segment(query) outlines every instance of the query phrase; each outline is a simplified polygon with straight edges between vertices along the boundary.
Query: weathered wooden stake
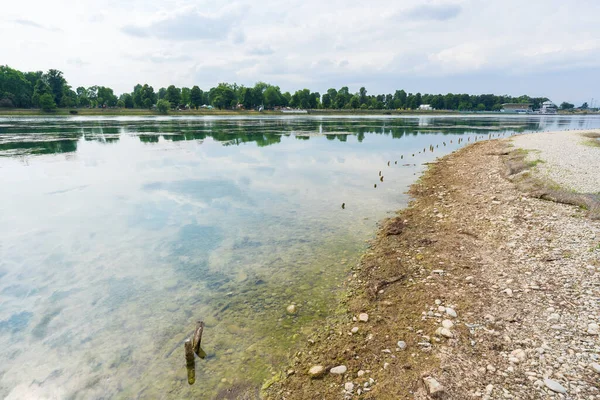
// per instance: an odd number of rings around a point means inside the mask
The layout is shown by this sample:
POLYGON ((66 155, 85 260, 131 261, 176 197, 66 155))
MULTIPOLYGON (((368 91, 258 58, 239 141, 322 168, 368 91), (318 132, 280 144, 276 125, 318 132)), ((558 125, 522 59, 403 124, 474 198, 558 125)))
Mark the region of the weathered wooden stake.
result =
POLYGON ((197 323, 195 333, 193 339, 193 347, 194 353, 199 354, 202 337, 204 326, 204 325, 203 321, 197 321, 197 323))
POLYGON ((189 339, 187 339, 184 344, 185 349, 185 353, 186 365, 189 368, 193 368, 195 365, 194 353, 192 341, 189 339))

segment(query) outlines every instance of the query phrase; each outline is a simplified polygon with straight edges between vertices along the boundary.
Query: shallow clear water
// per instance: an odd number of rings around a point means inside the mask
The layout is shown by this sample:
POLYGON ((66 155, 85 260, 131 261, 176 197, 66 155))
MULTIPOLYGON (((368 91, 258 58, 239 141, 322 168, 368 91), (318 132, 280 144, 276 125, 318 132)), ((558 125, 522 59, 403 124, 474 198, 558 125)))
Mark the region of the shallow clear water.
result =
POLYGON ((284 366, 290 348, 304 339, 308 329, 336 309, 336 290, 376 229, 376 222, 409 201, 404 193, 428 162, 472 141, 530 131, 600 127, 599 117, 427 117, 137 118, 0 118, 0 360, 0 398, 214 398, 250 388, 259 388, 262 381, 284 366), (190 335, 198 318, 207 322, 202 346, 209 356, 196 362, 196 385, 188 386, 182 343, 190 335), (294 317, 286 314, 288 304, 296 304, 299 311, 294 317))

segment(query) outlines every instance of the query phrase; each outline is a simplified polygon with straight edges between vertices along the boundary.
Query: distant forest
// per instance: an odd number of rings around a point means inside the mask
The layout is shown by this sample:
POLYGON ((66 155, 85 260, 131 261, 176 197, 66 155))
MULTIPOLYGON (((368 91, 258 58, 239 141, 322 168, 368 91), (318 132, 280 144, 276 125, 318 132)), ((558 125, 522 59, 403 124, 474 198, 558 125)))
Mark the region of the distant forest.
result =
POLYGON ((458 94, 434 94, 408 93, 404 90, 397 90, 393 93, 372 95, 363 87, 356 93, 351 93, 347 87, 329 89, 323 94, 306 89, 282 93, 278 86, 258 81, 252 88, 235 84, 221 83, 206 92, 197 86, 177 88, 173 85, 156 90, 148 84, 136 84, 131 93, 124 93, 117 96, 112 89, 104 86, 78 87, 74 90, 68 83, 61 71, 51 69, 47 72, 22 72, 7 66, 0 66, 0 108, 39 108, 49 112, 57 108, 129 108, 150 109, 157 108, 162 111, 179 108, 198 108, 204 106, 210 106, 220 109, 256 109, 262 106, 266 109, 285 107, 308 109, 337 109, 414 110, 423 104, 428 104, 433 108, 439 110, 482 111, 500 111, 502 103, 532 103, 535 110, 548 98, 533 98, 526 95, 515 97, 503 95, 484 94, 480 95, 458 94))

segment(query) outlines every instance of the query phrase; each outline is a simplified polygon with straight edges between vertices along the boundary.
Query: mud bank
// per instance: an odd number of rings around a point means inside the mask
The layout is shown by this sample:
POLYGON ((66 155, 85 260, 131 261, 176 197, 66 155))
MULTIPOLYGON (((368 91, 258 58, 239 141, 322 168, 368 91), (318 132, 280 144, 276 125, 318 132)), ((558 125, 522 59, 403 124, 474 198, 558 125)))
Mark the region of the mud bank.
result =
POLYGON ((383 223, 375 240, 345 283, 347 295, 343 305, 348 309, 347 315, 329 318, 319 331, 312 334, 302 350, 294 354, 288 367, 263 387, 263 397, 270 399, 331 399, 350 398, 373 399, 560 398, 587 399, 600 398, 598 387, 600 346, 598 325, 600 317, 600 222, 589 219, 585 209, 540 199, 518 187, 507 164, 514 150, 506 139, 474 144, 438 160, 411 189, 412 203, 396 217, 383 223))

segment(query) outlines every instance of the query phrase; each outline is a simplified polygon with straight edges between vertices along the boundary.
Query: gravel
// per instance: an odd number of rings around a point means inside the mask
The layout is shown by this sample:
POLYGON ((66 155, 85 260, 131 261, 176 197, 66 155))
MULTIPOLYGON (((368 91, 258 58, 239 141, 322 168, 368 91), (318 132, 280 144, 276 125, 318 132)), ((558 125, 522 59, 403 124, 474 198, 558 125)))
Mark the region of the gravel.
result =
POLYGON ((582 144, 587 141, 594 140, 581 135, 585 133, 600 133, 600 129, 580 131, 543 132, 517 136, 511 140, 516 147, 531 151, 527 157, 527 161, 543 160, 545 162, 537 164, 536 169, 539 174, 568 189, 583 193, 600 193, 600 148, 582 144))

